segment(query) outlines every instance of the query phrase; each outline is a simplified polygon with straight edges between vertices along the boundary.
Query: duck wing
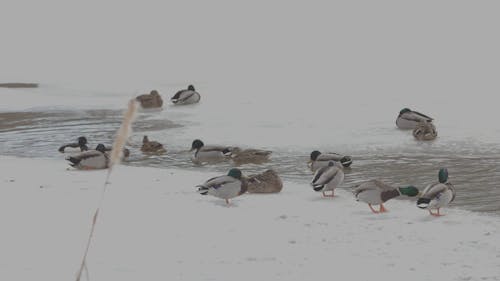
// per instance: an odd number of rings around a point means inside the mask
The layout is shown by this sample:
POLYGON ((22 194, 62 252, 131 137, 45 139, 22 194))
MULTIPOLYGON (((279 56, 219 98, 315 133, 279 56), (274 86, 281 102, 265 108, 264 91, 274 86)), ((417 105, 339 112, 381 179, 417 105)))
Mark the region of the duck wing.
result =
POLYGON ((217 189, 224 185, 236 182, 238 179, 225 175, 224 176, 220 176, 212 178, 206 181, 204 184, 198 186, 200 187, 217 189))
POLYGON ((438 195, 439 194, 446 191, 449 187, 448 185, 440 183, 436 183, 427 186, 422 193, 421 198, 424 198, 432 200, 433 199, 437 197, 438 195))
POLYGON ((341 169, 335 166, 327 166, 319 169, 317 171, 311 183, 314 186, 320 186, 328 184, 331 181, 336 177, 340 170, 341 169))

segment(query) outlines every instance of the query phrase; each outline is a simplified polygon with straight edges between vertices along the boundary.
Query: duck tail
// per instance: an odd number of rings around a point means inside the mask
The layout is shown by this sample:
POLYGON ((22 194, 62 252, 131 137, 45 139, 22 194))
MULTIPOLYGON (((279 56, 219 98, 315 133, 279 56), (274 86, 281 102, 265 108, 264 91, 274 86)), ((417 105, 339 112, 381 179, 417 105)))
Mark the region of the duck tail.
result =
POLYGON ((198 188, 198 193, 200 193, 202 195, 207 195, 208 193, 209 188, 205 186, 201 185, 196 186, 200 188, 198 188))
POLYGON ((73 157, 69 156, 71 157, 67 157, 66 160, 70 161, 72 163, 71 166, 74 166, 80 163, 81 159, 73 157))
POLYGON ((427 198, 419 198, 417 201, 417 207, 422 208, 420 209, 424 209, 428 207, 431 200, 427 198))

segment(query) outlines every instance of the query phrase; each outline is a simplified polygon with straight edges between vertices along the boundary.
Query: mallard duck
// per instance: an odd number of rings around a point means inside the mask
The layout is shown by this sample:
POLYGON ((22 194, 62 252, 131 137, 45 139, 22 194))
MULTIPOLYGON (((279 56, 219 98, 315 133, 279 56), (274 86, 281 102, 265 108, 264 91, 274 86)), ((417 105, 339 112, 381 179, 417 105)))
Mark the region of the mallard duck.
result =
POLYGON ((381 181, 382 180, 375 179, 363 183, 357 186, 353 191, 357 201, 361 201, 367 203, 369 207, 373 213, 380 213, 388 211, 384 207, 383 203, 393 198, 397 197, 401 195, 405 195, 411 197, 418 196, 419 191, 416 187, 412 186, 402 187, 396 188, 389 185, 381 181), (380 205, 378 212, 371 205, 380 205))
POLYGON ((141 151, 145 153, 154 153, 159 154, 164 153, 167 151, 163 146, 163 145, 158 142, 154 141, 149 141, 148 136, 145 135, 143 138, 143 144, 141 148, 141 151))
POLYGON ((400 112, 397 118, 396 123, 397 127, 401 129, 414 129, 420 121, 423 121, 432 122, 433 118, 423 114, 416 111, 413 111, 408 108, 403 108, 400 112))
POLYGON ((269 161, 269 158, 272 152, 272 151, 256 149, 246 149, 234 148, 232 151, 231 157, 234 162, 238 165, 251 163, 258 164, 263 163, 269 161))
POLYGON ((324 197, 334 197, 334 189, 342 183, 344 179, 344 173, 341 167, 336 166, 334 161, 330 161, 328 166, 323 167, 318 169, 315 173, 311 184, 314 190, 318 192, 321 191, 324 197), (332 191, 332 195, 327 195, 325 191, 332 191))
POLYGON ((144 94, 136 97, 136 100, 141 103, 141 107, 146 109, 153 108, 158 108, 162 107, 163 103, 163 101, 161 97, 158 92, 159 91, 153 90, 148 94, 144 94))
POLYGON ((423 141, 430 140, 434 140, 437 136, 437 131, 433 123, 425 121, 420 121, 417 125, 413 131, 413 136, 418 140, 423 141))
POLYGON ((108 168, 109 162, 109 158, 105 151, 105 146, 102 144, 98 144, 95 150, 91 150, 83 152, 77 155, 67 157, 66 160, 71 161, 70 165, 75 168, 80 169, 86 170, 95 169, 103 169, 108 168))
POLYGON ((64 153, 71 153, 87 151, 88 150, 87 143, 87 139, 84 137, 82 136, 78 138, 76 143, 72 143, 66 144, 62 146, 58 149, 59 152, 64 153))
POLYGON ((323 154, 316 150, 310 153, 310 159, 308 165, 314 173, 319 168, 328 166, 330 161, 333 161, 336 166, 341 168, 344 167, 348 167, 352 164, 352 160, 350 156, 346 156, 335 153, 325 153, 323 154))
POLYGON ((209 194, 218 198, 225 199, 227 205, 229 205, 229 200, 240 195, 244 194, 247 190, 247 185, 246 181, 242 177, 242 171, 236 168, 234 168, 229 171, 227 175, 212 178, 208 180, 203 184, 196 186, 199 187, 198 192, 203 195, 209 194))
POLYGON ((424 189, 421 195, 417 201, 417 206, 422 209, 428 209, 429 213, 434 216, 443 216, 440 213, 440 208, 445 207, 455 199, 456 192, 452 184, 448 182, 448 171, 445 167, 439 170, 438 177, 439 183, 430 184, 424 189), (432 209, 437 209, 437 212, 433 214, 432 209))
POLYGON ((195 139, 192 144, 190 151, 195 151, 195 152, 192 158, 192 162, 199 163, 216 162, 223 161, 229 159, 235 147, 221 146, 205 146, 203 142, 199 139, 195 139))
POLYGON ((281 191, 283 187, 283 184, 281 179, 277 173, 271 169, 260 174, 248 176, 247 180, 248 186, 248 193, 277 193, 281 191))
POLYGON ((191 104, 199 102, 201 97, 199 93, 195 91, 195 89, 193 85, 189 85, 187 89, 181 90, 176 93, 171 99, 172 103, 179 105, 191 104))

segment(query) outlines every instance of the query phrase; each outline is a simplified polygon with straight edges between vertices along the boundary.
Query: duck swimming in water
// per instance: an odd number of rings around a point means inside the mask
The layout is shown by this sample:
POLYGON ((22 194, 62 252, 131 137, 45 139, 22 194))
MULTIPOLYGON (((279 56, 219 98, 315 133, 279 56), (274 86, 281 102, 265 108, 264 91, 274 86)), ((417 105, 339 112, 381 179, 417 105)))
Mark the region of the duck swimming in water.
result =
POLYGON ((163 101, 161 97, 158 92, 159 91, 153 90, 148 94, 144 94, 136 97, 136 100, 140 103, 142 108, 147 109, 154 108, 158 108, 162 107, 163 103, 163 101))
POLYGON ((258 164, 264 163, 270 160, 269 158, 272 152, 272 151, 256 149, 241 149, 237 147, 236 147, 232 149, 231 159, 235 162, 236 165, 249 164, 249 163, 258 164))
POLYGON ((388 211, 384 207, 383 203, 393 198, 397 197, 401 195, 405 195, 411 197, 417 196, 419 194, 419 190, 413 186, 401 187, 399 188, 393 187, 381 181, 382 180, 375 179, 363 183, 357 186, 353 191, 354 196, 356 197, 356 201, 361 201, 367 203, 369 207, 373 213, 380 213, 388 211), (373 208, 372 205, 380 205, 379 209, 378 211, 373 208))
POLYGON ((163 146, 163 145, 158 142, 154 141, 151 141, 147 138, 149 137, 145 135, 143 138, 143 144, 141 148, 141 151, 145 153, 152 154, 159 154, 164 153, 167 151, 163 146))
POLYGON ((196 186, 199 187, 198 192, 203 195, 211 195, 225 200, 227 205, 230 205, 229 200, 240 195, 244 194, 247 190, 247 182, 243 179, 241 170, 234 168, 229 171, 227 175, 212 178, 208 180, 203 184, 196 186))
POLYGON ((64 153, 71 153, 87 151, 88 150, 87 141, 86 137, 82 136, 78 138, 76 143, 72 143, 66 144, 62 146, 58 149, 59 152, 64 153))
POLYGON ((176 104, 177 105, 182 105, 191 104, 199 102, 201 98, 199 93, 195 91, 195 89, 193 85, 189 85, 187 89, 181 90, 176 93, 171 99, 172 103, 176 104))
POLYGON ((222 161, 230 159, 232 152, 235 148, 227 146, 216 146, 212 145, 206 146, 200 139, 195 139, 192 143, 190 151, 195 151, 195 152, 191 160, 196 164, 209 163, 213 163, 222 161))
POLYGON ((91 150, 85 151, 77 155, 67 157, 66 160, 68 160, 71 166, 78 169, 88 170, 93 169, 104 169, 108 168, 109 164, 109 158, 105 151, 105 146, 102 144, 98 144, 95 150, 91 150))
POLYGON ((437 183, 431 184, 426 187, 417 201, 417 207, 423 209, 427 209, 432 216, 443 216, 440 213, 440 208, 445 207, 455 199, 456 193, 453 185, 448 182, 448 171, 445 167, 439 170, 438 176, 439 182, 437 183), (435 214, 432 210, 438 210, 435 214))
POLYGON ((314 190, 318 192, 321 191, 324 197, 334 197, 334 192, 335 188, 339 186, 343 182, 344 178, 344 173, 341 167, 336 166, 334 161, 330 161, 328 165, 324 167, 320 168, 316 171, 312 180, 311 184, 314 190), (331 195, 327 195, 325 191, 332 191, 331 195))
POLYGON ((400 112, 397 118, 396 123, 397 127, 401 129, 413 129, 417 126, 419 122, 423 121, 432 122, 433 118, 423 114, 416 111, 413 111, 408 108, 403 108, 400 112))
POLYGON ((437 135, 437 131, 433 123, 425 121, 420 121, 417 125, 413 131, 413 135, 417 140, 424 141, 432 140, 436 139, 437 135))
POLYGON ((352 163, 352 159, 350 156, 346 156, 335 153, 325 153, 323 154, 316 150, 310 153, 310 159, 308 165, 311 169, 314 172, 320 168, 328 166, 330 161, 333 161, 335 165, 341 168, 344 167, 349 167, 352 163))

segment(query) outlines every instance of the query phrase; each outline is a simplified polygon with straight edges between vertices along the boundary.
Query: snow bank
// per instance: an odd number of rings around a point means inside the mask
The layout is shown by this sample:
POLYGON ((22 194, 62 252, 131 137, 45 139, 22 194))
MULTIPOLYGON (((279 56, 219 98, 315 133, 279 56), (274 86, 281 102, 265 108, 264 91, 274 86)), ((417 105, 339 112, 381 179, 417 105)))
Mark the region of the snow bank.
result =
MULTIPOLYGON (((233 200, 232 206, 226 207, 223 200, 198 194, 194 186, 217 174, 176 170, 118 166, 113 173, 88 259, 90 280, 366 280, 500 280, 499 217, 452 209, 444 209, 445 217, 436 218, 417 208, 413 202, 394 200, 387 203, 388 214, 372 214, 366 205, 355 201, 349 191, 339 190, 335 199, 323 199, 308 186, 285 182, 282 193, 270 195, 247 194, 233 200)), ((0 238, 0 280, 74 280, 84 249, 93 213, 98 202, 106 171, 81 171, 67 170, 63 160, 25 159, 0 156, 0 220, 2 224, 0 238)))

